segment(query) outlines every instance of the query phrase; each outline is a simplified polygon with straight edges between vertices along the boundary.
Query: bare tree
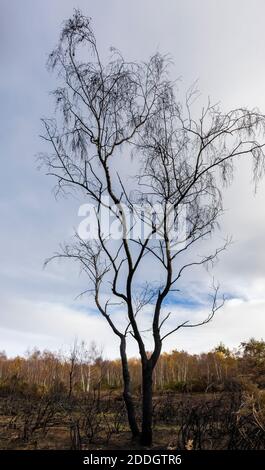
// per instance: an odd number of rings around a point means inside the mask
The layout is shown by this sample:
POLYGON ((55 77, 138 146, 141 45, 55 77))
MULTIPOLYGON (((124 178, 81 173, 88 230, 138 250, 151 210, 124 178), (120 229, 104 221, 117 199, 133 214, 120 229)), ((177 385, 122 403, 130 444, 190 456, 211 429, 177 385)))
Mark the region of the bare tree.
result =
POLYGON ((72 396, 73 389, 75 376, 76 367, 78 363, 79 348, 78 343, 76 338, 72 347, 71 346, 69 361, 69 385, 68 398, 71 398, 72 396))
POLYGON ((77 190, 94 204, 96 229, 95 239, 86 240, 78 234, 72 244, 64 245, 55 256, 73 259, 79 263, 91 282, 87 292, 91 294, 99 311, 119 339, 124 385, 124 399, 127 409, 129 423, 133 436, 141 435, 141 443, 149 446, 152 442, 152 388, 153 372, 161 351, 163 340, 181 328, 192 328, 209 322, 224 300, 219 300, 218 286, 214 286, 212 301, 209 307, 209 315, 195 324, 188 320, 173 324, 164 308, 166 299, 176 291, 179 279, 187 269, 212 263, 229 242, 200 258, 189 259, 186 255, 194 256, 196 245, 211 235, 215 229, 222 210, 221 182, 229 183, 233 176, 233 161, 247 155, 252 156, 255 182, 263 175, 264 165, 264 116, 257 110, 235 109, 223 114, 217 105, 208 103, 197 120, 192 117, 192 103, 196 93, 193 89, 188 92, 185 103, 181 105, 176 99, 175 83, 170 81, 168 74, 169 60, 157 53, 146 63, 126 62, 119 52, 112 49, 110 61, 102 63, 89 19, 76 10, 73 17, 64 23, 58 47, 50 55, 49 66, 57 71, 62 84, 54 93, 58 110, 56 119, 43 119, 45 131, 43 137, 52 146, 52 152, 41 156, 51 174, 57 179, 57 191, 77 190), (126 349, 127 334, 132 334, 138 345, 142 366, 142 428, 140 433, 134 409, 126 349), (103 210, 113 217, 121 232, 120 240, 113 240, 102 226, 100 216, 103 210), (153 351, 147 352, 142 324, 145 308, 153 309, 149 328, 154 342, 153 351), (184 238, 179 240, 179 230, 174 230, 182 212, 187 226, 184 238), (141 273, 144 266, 150 268, 150 281, 142 282, 141 273), (139 220, 146 230, 142 238, 135 229, 139 220), (129 168, 131 179, 125 179, 122 173, 125 167, 129 168), (157 283, 152 279, 157 272, 157 283), (132 223, 128 224, 128 212, 132 223), (117 311, 121 313, 117 322, 117 311))

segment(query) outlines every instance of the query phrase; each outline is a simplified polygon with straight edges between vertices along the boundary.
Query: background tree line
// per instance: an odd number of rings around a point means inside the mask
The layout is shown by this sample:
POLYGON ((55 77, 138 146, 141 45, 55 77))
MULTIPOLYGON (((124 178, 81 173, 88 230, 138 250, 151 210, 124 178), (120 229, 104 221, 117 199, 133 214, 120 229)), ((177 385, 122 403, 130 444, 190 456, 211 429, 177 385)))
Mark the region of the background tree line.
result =
MULTIPOLYGON (((84 344, 75 342, 69 354, 55 353, 46 350, 42 352, 36 349, 29 353, 24 357, 8 358, 3 351, 0 355, 0 393, 40 394, 65 395, 93 394, 100 397, 101 391, 121 391, 123 386, 121 359, 111 360, 103 358, 102 353, 93 343, 88 347, 84 344)), ((154 391, 158 393, 163 391, 186 392, 200 392, 237 391, 252 387, 265 388, 265 341, 252 339, 247 342, 241 343, 238 349, 231 351, 221 343, 212 351, 200 354, 190 354, 184 351, 173 350, 171 353, 162 353, 154 371, 154 391)), ((132 391, 136 394, 141 393, 141 367, 140 360, 136 358, 130 358, 128 362, 131 376, 134 386, 132 391)))

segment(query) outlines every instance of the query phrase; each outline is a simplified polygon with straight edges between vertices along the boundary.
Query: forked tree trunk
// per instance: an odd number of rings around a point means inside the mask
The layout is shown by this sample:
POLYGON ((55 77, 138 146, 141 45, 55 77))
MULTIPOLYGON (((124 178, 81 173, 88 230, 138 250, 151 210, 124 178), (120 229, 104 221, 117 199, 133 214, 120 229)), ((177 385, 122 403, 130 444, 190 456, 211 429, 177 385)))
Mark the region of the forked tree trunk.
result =
POLYGON ((140 434, 136 419, 135 412, 135 408, 131 392, 131 383, 127 357, 126 350, 126 344, 125 337, 122 337, 120 344, 120 353, 122 365, 123 378, 124 386, 123 396, 127 412, 128 420, 129 424, 133 437, 138 437, 140 434))
POLYGON ((142 365, 142 423, 141 444, 144 446, 152 446, 152 423, 153 405, 152 401, 153 397, 152 382, 153 368, 149 362, 142 365))

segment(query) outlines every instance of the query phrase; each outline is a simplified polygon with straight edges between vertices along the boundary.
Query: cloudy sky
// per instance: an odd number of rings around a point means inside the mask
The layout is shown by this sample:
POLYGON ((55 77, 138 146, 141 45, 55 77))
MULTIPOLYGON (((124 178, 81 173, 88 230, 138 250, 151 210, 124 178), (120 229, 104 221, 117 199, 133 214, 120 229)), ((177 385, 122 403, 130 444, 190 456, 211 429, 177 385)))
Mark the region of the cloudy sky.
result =
MULTIPOLYGON (((56 85, 55 77, 48 74, 45 65, 48 54, 56 44, 62 21, 72 15, 73 8, 79 8, 92 19, 100 50, 104 54, 111 45, 120 49, 126 58, 135 60, 148 58, 153 52, 169 53, 173 60, 172 77, 181 77, 181 86, 186 89, 197 79, 201 94, 200 101, 206 102, 209 95, 214 102, 220 102, 224 110, 239 106, 258 107, 265 113, 265 42, 264 25, 265 5, 262 0, 247 1, 243 0, 184 0, 136 0, 132 2, 125 0, 94 1, 50 0, 43 2, 32 0, 0 0, 0 92, 1 96, 0 119, 1 167, 0 180, 0 350, 6 350, 8 355, 22 354, 35 346, 55 350, 69 347, 76 337, 87 342, 94 340, 104 348, 104 356, 118 356, 118 344, 105 323, 93 310, 89 300, 74 300, 85 284, 75 266, 63 263, 50 265, 46 270, 42 269, 44 260, 51 255, 62 241, 69 238, 78 222, 79 201, 72 199, 55 199, 52 191, 54 182, 38 169, 36 156, 42 149, 40 117, 53 115, 53 104, 49 93, 56 85)), ((221 341, 232 348, 252 336, 265 338, 265 254, 264 250, 265 230, 265 181, 261 182, 258 193, 254 196, 249 165, 245 163, 237 167, 234 184, 224 192, 225 214, 222 219, 222 232, 216 236, 233 235, 234 243, 221 258, 214 272, 224 292, 229 292, 231 298, 210 324, 202 328, 182 331, 167 341, 164 346, 165 351, 175 348, 196 352, 208 350, 221 341)), ((195 296, 200 289, 207 291, 209 284, 207 276, 196 273, 186 280, 195 296)), ((205 313, 186 306, 173 307, 178 318, 199 319, 205 313)), ((135 353, 136 347, 131 343, 129 347, 130 355, 135 353)))

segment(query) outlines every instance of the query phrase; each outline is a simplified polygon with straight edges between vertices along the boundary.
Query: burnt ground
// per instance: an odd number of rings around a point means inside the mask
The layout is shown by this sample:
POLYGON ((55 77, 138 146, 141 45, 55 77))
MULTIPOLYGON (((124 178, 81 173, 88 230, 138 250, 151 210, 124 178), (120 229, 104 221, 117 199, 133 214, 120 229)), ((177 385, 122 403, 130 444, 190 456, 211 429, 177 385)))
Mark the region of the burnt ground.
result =
MULTIPOLYGON (((123 402, 118 394, 107 393, 99 398, 94 396, 74 398, 48 396, 44 397, 34 397, 12 396, 0 397, 0 449, 84 449, 120 449, 131 450, 140 448, 138 443, 132 441, 128 427, 123 402)), ((154 397, 154 448, 167 449, 265 449, 265 433, 261 420, 262 416, 253 414, 253 403, 248 402, 241 394, 187 394, 165 393, 154 397)), ((140 399, 136 396, 136 403, 140 403, 140 399)), ((140 420, 140 407, 137 411, 140 420)))

